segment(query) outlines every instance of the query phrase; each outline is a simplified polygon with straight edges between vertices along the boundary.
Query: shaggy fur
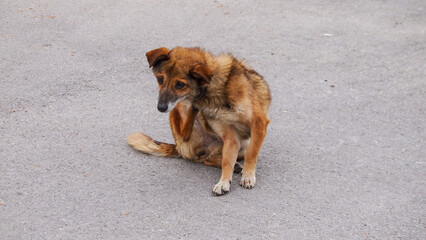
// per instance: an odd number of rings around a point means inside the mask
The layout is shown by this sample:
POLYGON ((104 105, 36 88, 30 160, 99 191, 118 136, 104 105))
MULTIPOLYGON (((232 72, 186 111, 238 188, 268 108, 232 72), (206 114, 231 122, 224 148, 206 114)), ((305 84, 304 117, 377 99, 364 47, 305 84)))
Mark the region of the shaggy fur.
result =
POLYGON ((271 100, 270 91, 262 76, 241 61, 228 54, 215 57, 210 53, 198 48, 187 48, 177 47, 171 50, 164 48, 155 49, 146 53, 149 65, 153 70, 159 84, 159 99, 157 107, 162 112, 171 110, 169 117, 172 131, 176 145, 157 142, 142 133, 134 133, 128 137, 128 143, 134 148, 143 152, 160 156, 179 156, 208 165, 222 168, 222 175, 219 181, 213 188, 213 195, 223 195, 229 191, 235 165, 237 169, 241 166, 236 159, 245 159, 240 185, 249 189, 254 187, 256 181, 255 174, 257 157, 266 133, 266 129, 269 122, 267 115, 271 100))

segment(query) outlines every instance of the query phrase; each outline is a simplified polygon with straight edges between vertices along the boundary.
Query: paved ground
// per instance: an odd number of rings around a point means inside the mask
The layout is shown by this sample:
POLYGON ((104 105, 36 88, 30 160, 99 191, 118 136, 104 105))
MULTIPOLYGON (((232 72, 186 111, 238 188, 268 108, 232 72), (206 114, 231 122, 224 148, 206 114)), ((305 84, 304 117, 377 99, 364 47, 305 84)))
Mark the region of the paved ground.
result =
POLYGON ((426 112, 426 75, 425 71, 426 5, 424 1, 277 1, 81 1, 22 1, 2 0, 0 7, 0 239, 426 239, 426 112), (266 78, 272 90, 271 124, 259 158, 257 186, 252 190, 240 188, 236 174, 230 194, 219 198, 210 196, 210 192, 220 175, 220 170, 177 159, 164 159, 135 152, 125 144, 127 133, 142 131, 159 140, 172 142, 167 116, 156 110, 157 88, 144 57, 146 51, 163 46, 201 46, 215 53, 228 52, 243 58, 266 78))

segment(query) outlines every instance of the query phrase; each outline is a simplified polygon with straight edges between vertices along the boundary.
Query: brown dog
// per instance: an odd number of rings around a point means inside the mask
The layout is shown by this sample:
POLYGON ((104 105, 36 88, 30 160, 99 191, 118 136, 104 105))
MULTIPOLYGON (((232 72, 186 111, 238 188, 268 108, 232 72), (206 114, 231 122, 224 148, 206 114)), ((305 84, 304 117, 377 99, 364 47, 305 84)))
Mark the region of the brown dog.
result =
POLYGON ((253 188, 256 181, 255 174, 257 159, 266 131, 269 121, 267 114, 271 99, 269 88, 263 78, 243 62, 228 54, 215 57, 211 54, 198 48, 187 48, 177 47, 171 50, 164 48, 155 49, 146 53, 148 63, 157 79, 159 86, 159 99, 157 107, 160 112, 171 110, 169 117, 170 124, 176 145, 157 142, 142 133, 131 134, 128 138, 129 145, 138 150, 159 156, 179 156, 208 165, 222 168, 222 175, 219 181, 213 188, 213 195, 222 195, 229 192, 234 166, 240 167, 237 159, 245 159, 240 185, 249 189, 253 188))

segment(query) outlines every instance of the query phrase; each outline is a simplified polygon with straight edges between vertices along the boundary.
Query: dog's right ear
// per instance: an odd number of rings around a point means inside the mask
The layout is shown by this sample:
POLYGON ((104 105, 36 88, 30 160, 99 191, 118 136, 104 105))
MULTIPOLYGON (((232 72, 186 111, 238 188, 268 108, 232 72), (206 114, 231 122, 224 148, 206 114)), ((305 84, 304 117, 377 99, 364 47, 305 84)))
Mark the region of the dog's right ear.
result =
POLYGON ((146 53, 147 60, 150 68, 154 66, 164 60, 168 60, 169 58, 169 51, 167 48, 163 47, 161 48, 155 49, 150 51, 146 53))
POLYGON ((213 73, 206 65, 202 64, 197 64, 196 66, 191 69, 190 68, 189 74, 193 77, 197 79, 201 80, 201 84, 204 85, 209 84, 212 77, 213 77, 213 73))

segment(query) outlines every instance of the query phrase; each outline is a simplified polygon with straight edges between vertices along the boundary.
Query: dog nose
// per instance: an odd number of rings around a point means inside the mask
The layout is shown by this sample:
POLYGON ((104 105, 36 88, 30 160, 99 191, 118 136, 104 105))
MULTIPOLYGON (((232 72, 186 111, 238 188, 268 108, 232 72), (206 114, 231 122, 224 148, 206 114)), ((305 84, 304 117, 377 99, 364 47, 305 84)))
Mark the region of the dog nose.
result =
POLYGON ((157 105, 157 109, 161 112, 166 112, 168 108, 168 105, 165 103, 160 103, 157 105))

